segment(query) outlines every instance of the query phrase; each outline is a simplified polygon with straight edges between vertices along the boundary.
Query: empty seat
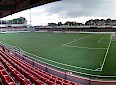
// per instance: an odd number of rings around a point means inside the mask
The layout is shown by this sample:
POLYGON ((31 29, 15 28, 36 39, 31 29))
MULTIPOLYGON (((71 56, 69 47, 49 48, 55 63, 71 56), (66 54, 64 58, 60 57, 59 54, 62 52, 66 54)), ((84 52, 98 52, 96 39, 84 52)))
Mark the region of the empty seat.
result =
POLYGON ((11 76, 4 76, 5 82, 5 84, 3 85, 16 85, 16 83, 9 77, 11 76))
POLYGON ((47 83, 49 85, 55 85, 55 82, 48 80, 47 83))
POLYGON ((57 79, 56 83, 62 85, 63 85, 63 82, 58 80, 57 79))
POLYGON ((65 80, 62 82, 69 83, 71 82, 69 80, 65 80))
POLYGON ((66 79, 60 78, 58 76, 58 80, 63 81, 66 79))
POLYGON ((9 74, 4 70, 0 72, 1 74, 2 75, 4 76, 7 75, 9 74))
POLYGON ((49 80, 55 82, 58 80, 54 78, 50 78, 49 80))
POLYGON ((76 85, 78 84, 74 82, 70 82, 71 85, 76 85))
POLYGON ((35 83, 35 85, 44 85, 44 82, 40 81, 41 80, 36 80, 35 83))
POLYGON ((47 80, 49 79, 42 77, 39 79, 45 83, 47 83, 47 80))
POLYGON ((4 69, 1 64, 0 67, 0 71, 4 69))
MULTIPOLYGON (((41 70, 38 68, 32 65, 21 59, 17 57, 13 57, 13 55, 9 54, 11 53, 5 52, 0 50, 0 54, 5 58, 0 57, 0 61, 2 61, 2 62, 5 66, 10 73, 11 71, 11 73, 15 78, 17 80, 21 82, 21 85, 26 85, 24 84, 32 85, 32 83, 35 83, 35 85, 41 85, 45 83, 47 83, 49 85, 59 84, 60 85, 78 85, 78 84, 74 82, 69 82, 71 81, 67 80, 64 79, 53 75, 41 70), (31 80, 29 82, 27 79, 27 78, 31 80), (16 69, 12 68, 15 67, 16 69), (18 71, 16 71, 17 68, 18 71), (23 74, 24 76, 21 75, 23 74)), ((2 70, 2 67, 0 67, 0 70, 2 70)), ((6 75, 4 72, 2 74, 6 75)))
POLYGON ((32 85, 24 76, 20 75, 18 77, 18 81, 20 81, 20 84, 23 85, 32 85))
POLYGON ((1 70, 3 71, 0 71, 1 81, 2 79, 2 84, 7 85, 16 85, 16 83, 14 81, 5 70, 1 70))
POLYGON ((46 74, 43 76, 48 79, 49 79, 51 78, 52 77, 46 74))

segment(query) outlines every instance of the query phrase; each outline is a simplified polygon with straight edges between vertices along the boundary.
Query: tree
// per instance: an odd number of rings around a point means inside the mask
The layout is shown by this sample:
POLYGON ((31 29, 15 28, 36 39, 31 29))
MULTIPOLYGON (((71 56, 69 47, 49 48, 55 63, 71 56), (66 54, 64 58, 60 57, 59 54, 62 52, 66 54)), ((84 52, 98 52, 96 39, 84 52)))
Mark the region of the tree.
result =
POLYGON ((57 24, 55 23, 48 23, 48 26, 57 26, 57 24))
POLYGON ((92 20, 86 21, 85 25, 94 25, 95 24, 95 20, 94 20, 90 19, 92 20))
POLYGON ((65 25, 72 26, 76 26, 77 23, 76 22, 72 22, 68 21, 63 24, 65 25))
POLYGON ((68 21, 63 24, 65 25, 69 25, 70 27, 70 22, 68 21))
POLYGON ((106 19, 105 23, 107 24, 105 25, 110 25, 112 21, 109 17, 108 19, 106 19))
MULTIPOLYGON (((2 20, 3 23, 12 24, 27 24, 27 22, 26 18, 22 17, 18 17, 20 18, 16 18, 12 20, 6 20, 4 21, 2 20)), ((1 21, 0 20, 0 22, 1 22, 1 21)))
POLYGON ((13 19, 13 24, 26 24, 27 22, 26 18, 22 17, 18 17, 20 18, 13 19))
POLYGON ((62 22, 58 22, 58 26, 62 26, 63 25, 62 22))

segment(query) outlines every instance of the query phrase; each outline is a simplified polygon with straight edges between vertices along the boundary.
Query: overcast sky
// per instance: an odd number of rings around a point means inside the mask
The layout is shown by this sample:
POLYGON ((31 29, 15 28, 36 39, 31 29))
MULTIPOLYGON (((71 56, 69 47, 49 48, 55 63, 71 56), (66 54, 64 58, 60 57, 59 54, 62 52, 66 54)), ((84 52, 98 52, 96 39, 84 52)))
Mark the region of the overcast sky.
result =
MULTIPOLYGON (((90 19, 94 19, 98 18, 101 19, 101 18, 105 19, 109 18, 114 19, 116 19, 116 0, 60 0, 62 1, 55 2, 48 4, 36 7, 31 9, 31 17, 32 25, 47 25, 48 22, 56 22, 56 23, 60 21, 64 23, 64 22, 69 21, 75 21, 83 23, 88 20, 90 19)), ((28 24, 30 24, 30 9, 23 11, 12 15, 11 17, 11 15, 4 18, 2 19, 7 20, 20 17, 21 16, 25 17, 28 21, 28 24)))

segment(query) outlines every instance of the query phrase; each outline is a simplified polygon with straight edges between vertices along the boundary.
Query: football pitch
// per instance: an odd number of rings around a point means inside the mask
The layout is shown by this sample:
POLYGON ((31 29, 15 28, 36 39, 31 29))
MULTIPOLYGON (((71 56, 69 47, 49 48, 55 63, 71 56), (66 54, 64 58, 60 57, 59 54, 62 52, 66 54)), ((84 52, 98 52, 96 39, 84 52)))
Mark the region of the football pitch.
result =
POLYGON ((111 76, 116 76, 116 41, 111 41, 111 34, 98 34, 80 33, 45 33, 31 32, 29 33, 14 33, 4 34, 0 34, 0 41, 1 41, 10 45, 19 47, 23 50, 33 54, 36 55, 34 58, 38 59, 42 61, 58 67, 74 71, 76 74, 76 71, 78 75, 81 73, 94 75, 111 76), (38 56, 40 57, 37 57, 38 56))

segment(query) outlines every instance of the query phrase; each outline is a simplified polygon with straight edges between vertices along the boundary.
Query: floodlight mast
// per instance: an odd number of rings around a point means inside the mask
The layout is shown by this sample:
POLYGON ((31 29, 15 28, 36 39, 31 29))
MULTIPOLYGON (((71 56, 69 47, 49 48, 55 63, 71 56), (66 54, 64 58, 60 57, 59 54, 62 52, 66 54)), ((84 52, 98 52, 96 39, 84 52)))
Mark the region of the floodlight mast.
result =
MULTIPOLYGON (((11 26, 8 27, 11 28, 12 31, 13 21, 13 17, 11 21, 11 26)), ((12 18, 12 13, 11 16, 12 18)), ((9 30, 10 30, 10 29, 9 28, 9 30)))
POLYGON ((31 18, 31 7, 30 10, 30 28, 31 26, 31 21, 32 23, 31 18))
POLYGON ((0 25, 1 23, 0 31, 1 33, 2 25, 2 19, 1 21, 0 25))

